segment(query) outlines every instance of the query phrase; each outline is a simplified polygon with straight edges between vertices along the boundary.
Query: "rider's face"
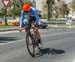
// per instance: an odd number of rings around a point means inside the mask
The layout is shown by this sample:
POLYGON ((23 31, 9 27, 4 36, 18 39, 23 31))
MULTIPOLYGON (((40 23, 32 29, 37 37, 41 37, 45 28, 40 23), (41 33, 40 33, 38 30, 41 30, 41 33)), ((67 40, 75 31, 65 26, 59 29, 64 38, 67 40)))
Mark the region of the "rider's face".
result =
POLYGON ((30 13, 28 12, 30 11, 25 11, 26 14, 30 13))

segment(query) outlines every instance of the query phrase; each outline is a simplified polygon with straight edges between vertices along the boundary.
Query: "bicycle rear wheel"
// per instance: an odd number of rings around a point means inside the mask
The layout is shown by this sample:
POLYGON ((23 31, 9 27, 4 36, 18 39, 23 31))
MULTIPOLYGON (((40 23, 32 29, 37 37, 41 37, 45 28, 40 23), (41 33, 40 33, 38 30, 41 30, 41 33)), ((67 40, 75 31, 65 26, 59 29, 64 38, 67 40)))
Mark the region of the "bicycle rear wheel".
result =
POLYGON ((34 40, 32 36, 30 35, 32 34, 27 33, 26 36, 26 43, 29 54, 33 57, 35 57, 35 49, 34 40))

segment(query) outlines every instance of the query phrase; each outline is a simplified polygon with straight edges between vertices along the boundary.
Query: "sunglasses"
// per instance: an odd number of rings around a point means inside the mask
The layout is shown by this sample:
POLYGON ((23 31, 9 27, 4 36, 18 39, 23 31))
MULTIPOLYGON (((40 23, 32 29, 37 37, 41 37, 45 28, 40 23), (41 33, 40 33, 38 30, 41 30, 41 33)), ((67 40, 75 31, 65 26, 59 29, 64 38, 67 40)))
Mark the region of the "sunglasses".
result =
POLYGON ((27 13, 30 11, 25 11, 27 13))

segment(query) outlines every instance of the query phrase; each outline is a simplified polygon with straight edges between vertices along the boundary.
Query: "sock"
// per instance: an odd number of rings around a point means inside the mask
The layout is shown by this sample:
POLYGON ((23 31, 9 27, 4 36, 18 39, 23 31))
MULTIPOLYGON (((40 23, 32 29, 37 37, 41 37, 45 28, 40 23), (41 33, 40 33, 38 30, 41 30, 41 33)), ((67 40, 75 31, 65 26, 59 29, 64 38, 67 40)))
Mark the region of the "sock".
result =
POLYGON ((38 43, 41 43, 41 39, 38 39, 38 43))

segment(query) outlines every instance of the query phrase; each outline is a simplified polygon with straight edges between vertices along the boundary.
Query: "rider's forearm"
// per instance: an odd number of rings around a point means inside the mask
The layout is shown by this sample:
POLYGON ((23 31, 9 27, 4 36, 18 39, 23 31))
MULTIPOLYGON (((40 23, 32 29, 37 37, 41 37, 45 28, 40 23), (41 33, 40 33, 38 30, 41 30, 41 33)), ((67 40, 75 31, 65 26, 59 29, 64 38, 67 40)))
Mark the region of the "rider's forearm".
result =
POLYGON ((22 20, 20 18, 20 29, 22 25, 22 20))

